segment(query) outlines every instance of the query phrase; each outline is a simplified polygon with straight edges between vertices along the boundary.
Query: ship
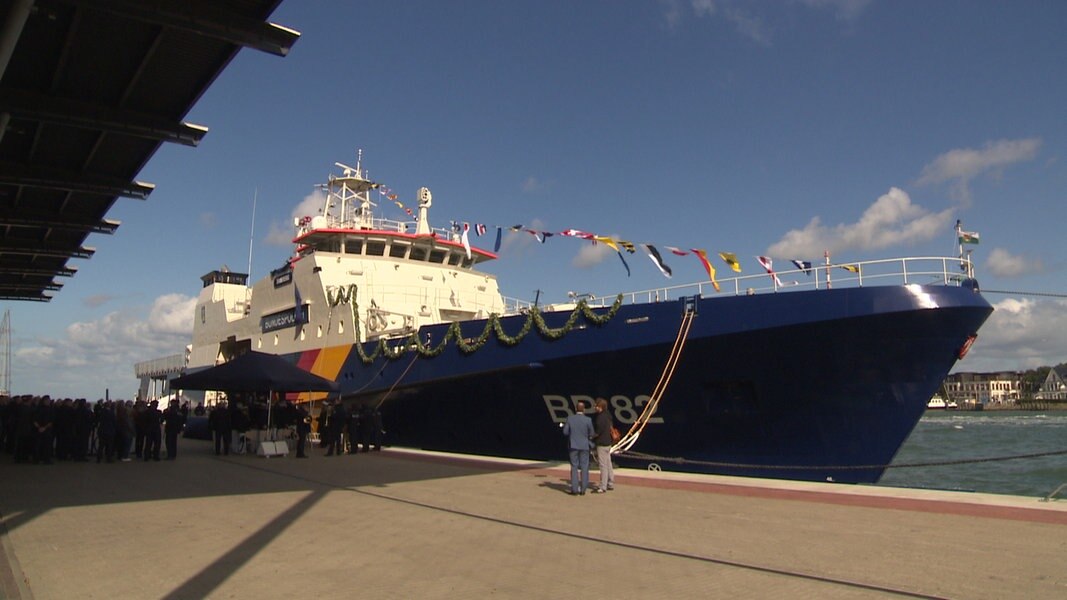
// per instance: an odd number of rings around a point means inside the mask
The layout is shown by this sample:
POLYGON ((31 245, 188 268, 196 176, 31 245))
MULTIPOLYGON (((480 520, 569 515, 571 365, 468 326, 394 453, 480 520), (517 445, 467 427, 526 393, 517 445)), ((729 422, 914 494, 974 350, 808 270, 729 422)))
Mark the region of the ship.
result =
MULTIPOLYGON (((568 453, 559 427, 580 403, 604 398, 623 437, 613 450, 620 466, 755 477, 860 483, 875 483, 916 424, 947 373, 966 353, 993 307, 981 295, 968 254, 954 257, 912 257, 816 266, 796 272, 786 271, 632 293, 568 297, 557 303, 524 302, 503 296, 495 276, 484 269, 498 254, 472 245, 463 227, 432 228, 428 217, 433 195, 424 187, 416 192, 417 213, 407 207, 408 220, 387 219, 374 214, 384 188, 365 174, 360 159, 354 168, 340 163, 322 186, 323 205, 318 214, 294 218, 293 252, 285 264, 250 286, 247 274, 221 269, 203 275, 185 373, 218 365, 250 350, 281 355, 299 367, 337 382, 348 409, 377 408, 384 424, 386 445, 464 454, 537 460, 562 460, 568 453)), ((321 395, 305 393, 291 399, 321 407, 321 395)))

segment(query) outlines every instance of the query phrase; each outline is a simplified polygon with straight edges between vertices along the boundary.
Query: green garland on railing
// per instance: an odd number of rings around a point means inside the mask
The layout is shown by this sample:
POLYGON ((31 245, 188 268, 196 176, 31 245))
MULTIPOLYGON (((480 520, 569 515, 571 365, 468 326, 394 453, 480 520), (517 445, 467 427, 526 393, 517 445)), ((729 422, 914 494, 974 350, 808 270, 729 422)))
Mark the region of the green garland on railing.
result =
POLYGON ((384 338, 379 337, 377 347, 369 354, 365 353, 359 338, 359 317, 356 299, 357 285, 351 284, 346 287, 340 287, 332 294, 328 288, 326 296, 331 309, 343 303, 351 307, 353 326, 356 332, 356 347, 358 355, 365 364, 372 364, 381 354, 391 360, 400 359, 408 350, 413 350, 425 358, 436 357, 443 352, 450 339, 454 339, 459 350, 465 354, 473 354, 487 343, 491 333, 495 333, 497 340, 507 346, 516 346, 536 326, 540 335, 549 340, 558 340, 574 329, 580 314, 591 324, 599 326, 605 324, 615 316, 622 304, 623 295, 619 294, 607 313, 598 316, 584 299, 580 300, 563 326, 556 328, 549 328, 540 310, 532 306, 522 327, 514 336, 505 333, 499 314, 491 313, 479 337, 464 339, 459 322, 451 322, 441 341, 435 347, 424 343, 414 331, 391 348, 384 338))

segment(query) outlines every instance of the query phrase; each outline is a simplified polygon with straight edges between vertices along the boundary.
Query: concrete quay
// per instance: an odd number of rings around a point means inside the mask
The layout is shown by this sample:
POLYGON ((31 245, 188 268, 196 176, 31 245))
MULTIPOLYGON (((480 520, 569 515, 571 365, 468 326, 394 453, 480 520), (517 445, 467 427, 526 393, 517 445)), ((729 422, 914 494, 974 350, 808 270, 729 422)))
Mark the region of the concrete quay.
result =
POLYGON ((553 598, 566 595, 627 598, 1067 598, 1067 501, 1041 502, 1035 498, 618 470, 618 489, 607 494, 567 495, 569 470, 564 464, 481 458, 391 449, 379 453, 326 457, 316 447, 308 460, 250 455, 215 457, 206 441, 180 440, 178 460, 146 463, 15 465, 6 457, 0 465, 0 599, 129 598, 553 598))

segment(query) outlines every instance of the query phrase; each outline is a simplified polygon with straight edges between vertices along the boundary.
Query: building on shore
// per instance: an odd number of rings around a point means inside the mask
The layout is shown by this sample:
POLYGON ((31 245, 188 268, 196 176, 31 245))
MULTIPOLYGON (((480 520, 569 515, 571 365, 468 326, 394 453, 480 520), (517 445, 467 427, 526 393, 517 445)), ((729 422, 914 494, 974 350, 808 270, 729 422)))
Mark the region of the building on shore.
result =
POLYGON ((1051 368, 1041 386, 1034 395, 1036 400, 1047 401, 1063 401, 1067 400, 1067 367, 1062 366, 1051 368))
POLYGON ((1026 385, 1021 372, 1003 371, 1002 372, 984 373, 963 372, 950 374, 944 382, 944 391, 947 400, 956 402, 961 408, 1007 408, 1015 405, 1024 398, 1026 385))

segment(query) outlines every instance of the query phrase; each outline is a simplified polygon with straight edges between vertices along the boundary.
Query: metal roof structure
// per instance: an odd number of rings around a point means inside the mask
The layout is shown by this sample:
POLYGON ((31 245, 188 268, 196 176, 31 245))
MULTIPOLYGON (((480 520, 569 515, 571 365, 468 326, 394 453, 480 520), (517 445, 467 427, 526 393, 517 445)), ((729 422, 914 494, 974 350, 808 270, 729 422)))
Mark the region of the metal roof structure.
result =
POLYGON ((164 141, 196 146, 208 129, 182 121, 184 117, 243 46, 285 57, 300 33, 265 21, 282 0, 0 0, 0 296, 2 300, 48 301, 63 286, 56 279, 75 275, 70 258, 91 258, 95 249, 84 245, 89 233, 113 234, 120 224, 105 217, 118 198, 146 199, 154 186, 134 179, 164 141))

